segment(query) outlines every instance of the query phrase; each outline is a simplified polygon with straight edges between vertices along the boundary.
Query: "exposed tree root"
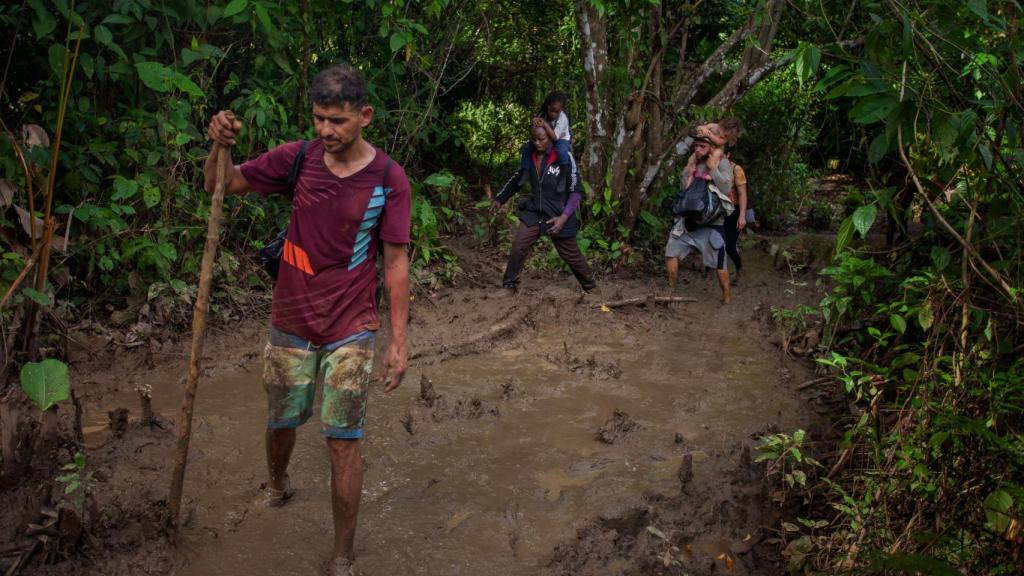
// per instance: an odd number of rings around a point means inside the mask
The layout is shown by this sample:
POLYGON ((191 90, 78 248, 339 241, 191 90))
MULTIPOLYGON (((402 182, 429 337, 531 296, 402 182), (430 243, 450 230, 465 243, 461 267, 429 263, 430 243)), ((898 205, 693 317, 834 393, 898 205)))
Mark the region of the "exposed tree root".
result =
POLYGON ((474 334, 464 341, 449 345, 445 345, 429 348, 416 352, 410 356, 411 360, 440 355, 453 356, 465 354, 471 351, 476 345, 495 340, 515 330, 521 325, 525 323, 535 310, 529 306, 521 306, 517 309, 513 310, 505 320, 494 324, 484 331, 474 334))
POLYGON ((667 297, 661 296, 655 297, 650 296, 642 297, 632 298, 608 302, 594 305, 597 307, 617 308, 631 305, 646 306, 652 302, 656 304, 666 305, 674 303, 686 303, 697 302, 697 298, 671 296, 667 297))

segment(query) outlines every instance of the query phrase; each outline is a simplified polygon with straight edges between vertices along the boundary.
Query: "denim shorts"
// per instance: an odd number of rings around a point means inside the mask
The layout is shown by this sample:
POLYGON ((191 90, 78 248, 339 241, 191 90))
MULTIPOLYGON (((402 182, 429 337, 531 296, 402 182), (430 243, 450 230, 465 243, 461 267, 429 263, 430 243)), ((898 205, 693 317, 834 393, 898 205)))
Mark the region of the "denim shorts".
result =
POLYGON ((375 336, 373 331, 363 331, 345 339, 318 346, 298 337, 271 327, 269 341, 265 349, 263 383, 268 399, 270 428, 281 429, 295 428, 307 421, 312 414, 317 384, 321 384, 321 433, 328 438, 345 439, 357 439, 363 436, 368 389, 372 376, 375 336))

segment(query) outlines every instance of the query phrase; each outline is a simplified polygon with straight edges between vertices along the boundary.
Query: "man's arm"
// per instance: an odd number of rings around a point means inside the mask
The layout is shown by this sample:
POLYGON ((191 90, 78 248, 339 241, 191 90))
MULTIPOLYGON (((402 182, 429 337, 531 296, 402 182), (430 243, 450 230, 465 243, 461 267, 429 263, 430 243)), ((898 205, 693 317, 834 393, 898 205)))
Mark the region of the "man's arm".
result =
POLYGON ((746 184, 737 185, 739 199, 738 206, 739 213, 737 221, 737 229, 742 230, 746 225, 747 195, 747 188, 746 184))
POLYGON ((390 338, 386 351, 381 377, 385 385, 384 392, 389 393, 400 385, 406 371, 408 359, 406 340, 409 304, 409 263, 407 245, 383 241, 384 281, 389 296, 390 338))
MULTIPOLYGON (((204 164, 204 189, 209 193, 213 193, 216 184, 217 152, 218 145, 223 149, 230 149, 235 143, 236 138, 242 127, 230 111, 220 111, 212 118, 208 128, 208 136, 215 142, 204 164)), ((229 179, 225 184, 225 194, 239 194, 250 191, 251 187, 242 174, 238 167, 232 164, 229 173, 229 179)))
POLYGON ((716 158, 709 158, 707 163, 710 175, 715 184, 722 193, 727 195, 735 204, 735 196, 733 190, 733 183, 734 179, 732 166, 731 162, 723 157, 716 158))
MULTIPOLYGON (((251 191, 251 187, 242 174, 237 165, 232 164, 229 170, 230 178, 226 184, 224 192, 226 195, 235 194, 241 194, 251 191)), ((211 152, 208 156, 204 164, 204 188, 207 192, 212 194, 216 185, 216 174, 217 154, 215 153, 218 145, 211 147, 211 152)))

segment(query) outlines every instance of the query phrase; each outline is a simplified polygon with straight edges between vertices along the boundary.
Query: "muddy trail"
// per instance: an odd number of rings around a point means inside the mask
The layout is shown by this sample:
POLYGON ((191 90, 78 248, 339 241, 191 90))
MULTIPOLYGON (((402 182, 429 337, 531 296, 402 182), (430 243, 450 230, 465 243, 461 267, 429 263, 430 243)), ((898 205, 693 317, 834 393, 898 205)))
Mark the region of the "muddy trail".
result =
MULTIPOLYGON (((751 462, 757 437, 768 432, 822 427, 806 385, 814 376, 806 363, 783 353, 768 320, 771 308, 817 301, 813 272, 796 273, 771 240, 747 239, 744 274, 730 305, 720 305, 717 283, 683 263, 683 283, 674 295, 693 297, 695 302, 656 304, 645 297, 665 293, 659 270, 618 272, 603 278, 600 295, 582 298, 571 276, 563 272, 527 271, 520 293, 513 297, 498 294, 501 254, 459 253, 464 272, 456 286, 415 296, 409 329, 411 362, 403 387, 385 397, 379 386, 371 391, 363 450, 366 472, 357 541, 359 574, 783 574, 777 506, 762 467, 751 462), (601 304, 631 298, 642 302, 602 308, 601 304)), ((93 472, 91 512, 101 518, 76 559, 47 564, 36 558, 21 574, 317 575, 330 550, 331 520, 327 455, 316 424, 301 427, 289 474, 297 495, 283 508, 267 508, 257 502, 266 475, 264 454, 265 396, 260 383, 265 319, 255 318, 237 326, 212 328, 207 340, 183 504, 183 529, 177 549, 170 547, 161 523, 173 459, 174 427, 187 365, 188 338, 133 354, 95 355, 72 366, 75 388, 83 392, 86 457, 93 472), (137 386, 151 385, 157 426, 140 425, 137 386)), ((36 492, 26 489, 4 496, 0 514, 18 524, 30 518, 36 492)))

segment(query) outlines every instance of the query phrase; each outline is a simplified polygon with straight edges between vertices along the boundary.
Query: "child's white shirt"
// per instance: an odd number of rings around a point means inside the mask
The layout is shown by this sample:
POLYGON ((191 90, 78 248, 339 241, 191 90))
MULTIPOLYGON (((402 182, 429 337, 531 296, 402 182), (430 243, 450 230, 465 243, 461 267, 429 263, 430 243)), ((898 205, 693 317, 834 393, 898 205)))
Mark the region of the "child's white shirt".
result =
POLYGON ((570 130, 568 118, 564 112, 560 112, 558 117, 554 123, 553 127, 553 131, 555 134, 557 140, 564 140, 568 141, 571 140, 570 130))

